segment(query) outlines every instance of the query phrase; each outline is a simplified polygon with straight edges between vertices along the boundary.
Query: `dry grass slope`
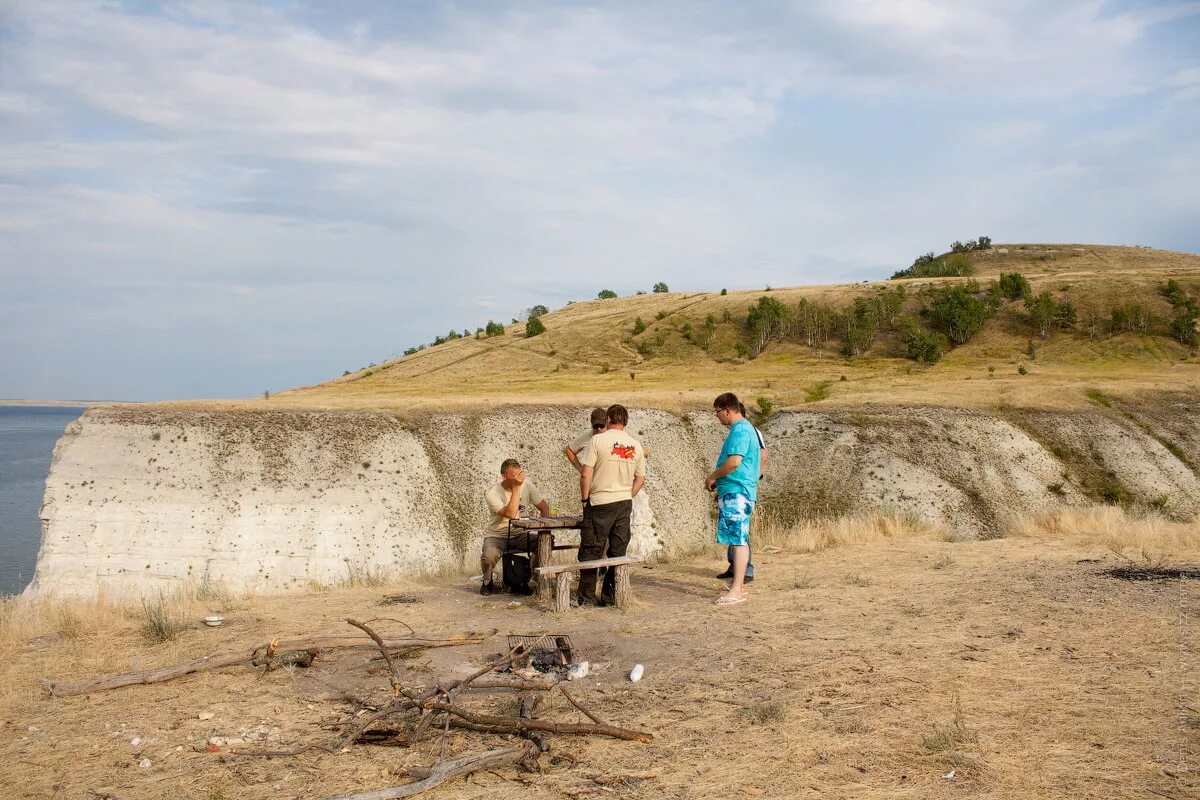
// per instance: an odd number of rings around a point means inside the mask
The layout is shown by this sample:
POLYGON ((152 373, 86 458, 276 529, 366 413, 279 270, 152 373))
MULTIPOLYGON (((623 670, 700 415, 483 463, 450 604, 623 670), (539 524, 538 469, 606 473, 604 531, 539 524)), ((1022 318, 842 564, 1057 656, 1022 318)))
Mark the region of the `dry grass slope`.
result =
MULTIPOLYGON (((832 345, 816 349, 793 343, 773 343, 754 360, 738 357, 747 311, 767 290, 750 291, 652 294, 570 304, 543 317, 547 333, 528 339, 521 324, 507 325, 503 337, 457 339, 325 383, 243 403, 253 406, 334 409, 462 408, 497 403, 549 402, 588 405, 600 398, 623 398, 630 403, 678 410, 707 403, 715 393, 732 388, 747 397, 766 396, 780 409, 807 404, 922 403, 977 407, 1080 407, 1088 403, 1085 388, 1128 395, 1167 390, 1193 390, 1200 385, 1200 356, 1167 336, 1136 333, 1090 337, 1081 330, 1057 332, 1039 341, 1020 302, 1003 307, 969 343, 952 350, 940 363, 926 368, 904 357, 898 333, 882 334, 867 355, 847 360, 832 345), (635 334, 636 320, 645 322, 645 330, 635 334)), ((975 279, 985 284, 1003 272, 1023 272, 1037 294, 1044 291, 1074 304, 1082 315, 1092 309, 1106 316, 1113 305, 1140 302, 1162 321, 1172 312, 1158 289, 1171 277, 1193 292, 1200 292, 1200 256, 1142 248, 1084 245, 996 245, 992 250, 969 253, 975 279)), ((963 280, 954 277, 774 289, 768 295, 792 307, 802 299, 840 307, 885 288, 905 284, 910 312, 923 288, 963 280)))

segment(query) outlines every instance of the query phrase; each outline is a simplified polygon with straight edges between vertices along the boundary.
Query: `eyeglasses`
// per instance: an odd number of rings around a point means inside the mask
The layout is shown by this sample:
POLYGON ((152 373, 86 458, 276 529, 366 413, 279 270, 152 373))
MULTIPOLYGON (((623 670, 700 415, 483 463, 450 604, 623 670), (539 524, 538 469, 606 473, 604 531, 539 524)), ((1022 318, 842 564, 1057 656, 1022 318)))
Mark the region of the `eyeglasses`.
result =
POLYGON ((592 427, 595 430, 603 429, 605 426, 605 424, 593 424, 592 427))

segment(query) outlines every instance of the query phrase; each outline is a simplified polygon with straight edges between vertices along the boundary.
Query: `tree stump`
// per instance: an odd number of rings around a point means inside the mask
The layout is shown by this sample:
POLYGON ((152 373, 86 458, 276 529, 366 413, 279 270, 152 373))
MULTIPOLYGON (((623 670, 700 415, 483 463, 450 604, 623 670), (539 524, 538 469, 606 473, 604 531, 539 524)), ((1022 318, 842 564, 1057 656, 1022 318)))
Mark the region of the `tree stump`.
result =
POLYGON ((617 608, 626 608, 632 598, 632 594, 630 580, 630 564, 620 564, 615 567, 615 600, 617 608))
POLYGON ((569 611, 570 607, 570 601, 572 577, 572 572, 561 572, 556 575, 555 611, 561 613, 569 611))

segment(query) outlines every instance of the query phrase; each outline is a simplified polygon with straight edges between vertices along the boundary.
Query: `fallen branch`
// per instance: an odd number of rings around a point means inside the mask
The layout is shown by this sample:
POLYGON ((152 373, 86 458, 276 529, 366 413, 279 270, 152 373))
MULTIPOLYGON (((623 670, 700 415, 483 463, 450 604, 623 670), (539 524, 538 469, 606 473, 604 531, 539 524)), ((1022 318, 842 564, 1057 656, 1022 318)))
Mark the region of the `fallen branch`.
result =
POLYGON ((602 719, 598 718, 595 714, 575 700, 569 692, 564 684, 559 684, 558 687, 569 703, 595 723, 602 725, 608 725, 602 719))
POLYGON ((364 792, 339 795, 326 800, 391 800, 398 798, 410 797, 433 788, 452 778, 481 770, 514 764, 528 756, 535 747, 533 742, 526 741, 513 747, 495 749, 456 758, 436 764, 426 770, 413 767, 409 773, 427 775, 423 779, 409 784, 364 792))
POLYGON ((431 702, 426 704, 426 708, 451 713, 462 721, 470 724, 472 729, 495 733, 524 733, 528 731, 543 731, 560 734, 597 734, 630 741, 637 741, 645 743, 652 741, 653 735, 648 732, 626 729, 606 724, 558 723, 514 717, 500 717, 469 712, 451 704, 431 702))
MULTIPOLYGON (((210 671, 253 662, 260 658, 274 645, 274 656, 281 659, 299 651, 343 649, 376 646, 372 639, 360 637, 313 637, 308 639, 287 640, 260 645, 249 652, 241 651, 214 654, 172 666, 149 670, 126 673, 78 682, 51 682, 46 685, 52 697, 64 697, 103 691, 126 686, 158 683, 195 673, 210 671)), ((424 649, 482 643, 488 636, 462 636, 443 639, 399 638, 382 640, 386 649, 413 648, 424 649)))

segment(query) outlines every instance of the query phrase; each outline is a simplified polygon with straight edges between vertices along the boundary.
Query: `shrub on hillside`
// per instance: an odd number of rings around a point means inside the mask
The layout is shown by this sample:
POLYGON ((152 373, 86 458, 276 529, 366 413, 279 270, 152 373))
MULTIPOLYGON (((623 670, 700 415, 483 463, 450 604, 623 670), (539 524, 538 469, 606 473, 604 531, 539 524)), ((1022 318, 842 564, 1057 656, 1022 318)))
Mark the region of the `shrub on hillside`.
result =
POLYGON ((532 320, 549 313, 549 309, 544 305, 538 304, 528 309, 526 318, 532 320))
POLYGON ((1031 322, 1041 338, 1045 338, 1054 320, 1057 309, 1055 301, 1049 293, 1044 292, 1034 297, 1026 298, 1025 306, 1030 315, 1031 322))
POLYGON ((526 337, 531 337, 539 335, 545 332, 546 329, 540 318, 535 317, 529 320, 526 324, 525 329, 526 337))
POLYGON ((1004 299, 1012 301, 1032 297, 1031 287, 1027 279, 1020 273, 1013 273, 1001 273, 997 285, 998 294, 1004 299))
POLYGON ((653 285, 652 291, 655 293, 665 293, 669 292, 668 285, 664 282, 658 282, 653 285))
POLYGON ((633 331, 634 335, 638 335, 642 333, 647 329, 647 325, 641 317, 636 317, 633 327, 633 331))
POLYGON ((1168 328, 1171 335, 1184 344, 1195 346, 1200 339, 1200 335, 1197 331, 1197 324, 1200 319, 1200 302, 1187 295, 1180 283, 1175 279, 1170 279, 1160 290, 1171 304, 1175 312, 1168 328))
POLYGON ((978 296, 979 288, 977 283, 971 282, 938 288, 933 291, 930 306, 924 311, 934 329, 942 332, 956 345, 965 344, 976 333, 980 330, 993 311, 992 305, 978 296))
POLYGON ((603 289, 598 293, 597 297, 602 300, 607 299, 615 299, 618 295, 614 291, 607 289, 603 289))
POLYGON ((504 335, 505 329, 503 324, 489 320, 484 329, 485 334, 488 338, 495 336, 504 335))
POLYGON ((1171 321, 1169 327, 1171 335, 1183 344, 1194 346, 1200 343, 1200 333, 1197 329, 1200 321, 1200 313, 1196 308, 1178 313, 1171 321))
POLYGON ((935 257, 931 252, 918 257, 909 268, 897 272, 892 275, 892 279, 905 278, 950 277, 959 277, 971 275, 972 270, 969 260, 964 252, 954 252, 935 257))
POLYGON ((950 348, 950 343, 946 336, 939 332, 925 331, 913 318, 906 318, 903 323, 904 339, 908 357, 925 364, 936 364, 950 348))
POLYGON ((1139 304, 1126 304, 1115 307, 1111 310, 1109 327, 1111 333, 1136 332, 1144 332, 1148 330, 1152 321, 1152 316, 1146 308, 1139 304))

